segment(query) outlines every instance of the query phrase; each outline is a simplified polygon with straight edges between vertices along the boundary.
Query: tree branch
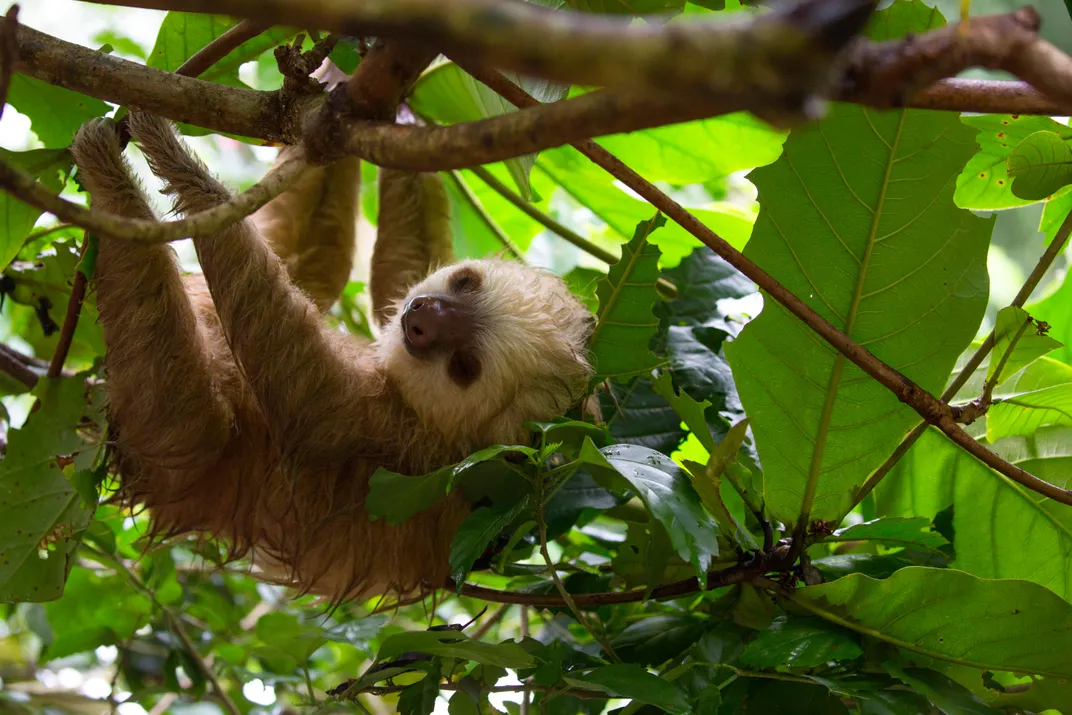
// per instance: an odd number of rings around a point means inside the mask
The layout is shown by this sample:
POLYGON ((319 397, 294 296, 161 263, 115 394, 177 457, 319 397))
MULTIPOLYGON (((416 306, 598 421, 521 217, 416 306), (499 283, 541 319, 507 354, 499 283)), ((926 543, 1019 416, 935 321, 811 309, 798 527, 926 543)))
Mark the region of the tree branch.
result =
POLYGON ((6 103, 11 80, 19 53, 18 49, 17 34, 19 26, 17 19, 19 8, 18 4, 13 4, 6 13, 4 23, 0 30, 0 119, 2 117, 6 103))
MULTIPOLYGON (((751 280, 837 350, 915 411, 928 423, 937 426, 958 444, 992 468, 1026 487, 1063 503, 1072 505, 1072 491, 1060 488, 1037 478, 988 450, 963 431, 954 419, 949 406, 879 359, 831 324, 754 262, 715 233, 675 201, 593 141, 588 140, 572 144, 584 155, 611 174, 677 223, 751 280)), ((497 71, 462 65, 471 75, 491 88, 516 106, 530 106, 538 101, 497 71)))
MULTIPOLYGON (((88 277, 81 269, 77 267, 73 280, 66 313, 57 344, 48 368, 47 375, 51 380, 61 376, 64 363, 69 352, 80 315, 87 287, 88 277)), ((90 236, 87 231, 83 237, 80 259, 84 257, 91 241, 90 236)))
POLYGON ((0 342, 0 370, 30 389, 35 386, 38 380, 38 374, 24 361, 19 359, 20 354, 5 344, 0 342))
POLYGON ((825 86, 835 55, 864 25, 875 8, 872 0, 809 0, 782 6, 767 14, 669 24, 655 18, 643 24, 626 17, 546 8, 536 4, 493 0, 370 0, 321 0, 316 3, 294 0, 100 0, 104 4, 224 14, 281 24, 315 27, 356 36, 401 37, 453 51, 512 70, 557 81, 628 89, 645 88, 658 92, 773 94, 803 98, 825 86))
POLYGON ((307 167, 304 161, 294 160, 278 165, 246 191, 219 205, 180 220, 160 221, 128 218, 104 212, 91 210, 67 200, 49 190, 25 173, 0 162, 0 187, 18 199, 57 216, 62 220, 106 237, 154 243, 163 243, 190 237, 209 236, 247 217, 295 183, 307 167))
POLYGON ((259 35, 268 29, 272 25, 253 20, 244 20, 229 29, 197 51, 175 70, 175 74, 188 77, 198 77, 231 52, 245 42, 259 35))

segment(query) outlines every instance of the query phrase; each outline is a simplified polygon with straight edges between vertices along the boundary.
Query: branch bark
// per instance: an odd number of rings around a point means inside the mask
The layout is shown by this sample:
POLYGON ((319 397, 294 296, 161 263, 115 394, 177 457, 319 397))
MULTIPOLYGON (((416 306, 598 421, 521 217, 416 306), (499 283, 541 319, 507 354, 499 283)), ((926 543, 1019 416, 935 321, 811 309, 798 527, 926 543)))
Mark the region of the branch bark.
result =
POLYGON ((700 20, 686 23, 634 22, 632 18, 545 8, 536 4, 490 0, 367 0, 320 0, 315 4, 300 0, 100 0, 103 4, 226 14, 280 24, 311 26, 355 36, 401 37, 466 54, 470 58, 527 74, 565 82, 632 89, 643 87, 657 92, 793 94, 802 98, 824 86, 835 54, 865 25, 874 8, 873 0, 804 0, 762 15, 743 15, 733 20, 700 20))
POLYGON ((4 23, 0 30, 0 118, 2 118, 15 65, 19 54, 17 38, 18 24, 17 18, 20 6, 13 3, 6 13, 4 23))

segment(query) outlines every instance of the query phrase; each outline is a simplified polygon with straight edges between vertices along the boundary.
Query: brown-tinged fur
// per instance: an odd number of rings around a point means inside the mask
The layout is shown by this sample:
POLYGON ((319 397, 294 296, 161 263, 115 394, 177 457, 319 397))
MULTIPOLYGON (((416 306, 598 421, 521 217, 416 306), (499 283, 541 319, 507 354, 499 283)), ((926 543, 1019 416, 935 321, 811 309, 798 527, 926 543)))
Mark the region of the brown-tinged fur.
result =
MULTIPOLYGON (((456 461, 488 443, 525 441, 524 421, 553 418, 581 398, 590 373, 585 347, 591 316, 557 278, 516 263, 473 261, 436 271, 407 294, 449 291, 454 271, 479 273, 480 290, 467 295, 478 325, 476 345, 483 367, 478 380, 465 388, 448 378, 446 359, 418 359, 406 351, 398 318, 390 319, 376 344, 329 330, 316 307, 334 296, 315 272, 293 276, 309 287, 303 293, 250 219, 194 244, 205 275, 183 282, 169 247, 102 239, 97 269, 97 298, 108 347, 106 360, 111 416, 116 428, 124 500, 149 507, 155 533, 166 535, 197 532, 227 539, 235 556, 250 554, 267 576, 334 599, 435 589, 447 581, 449 544, 469 508, 456 494, 398 526, 370 520, 363 507, 371 474, 379 467, 416 475, 456 461)), ((128 216, 151 217, 149 205, 122 158, 112 124, 98 119, 81 128, 72 150, 95 207, 128 216)), ((166 121, 132 113, 130 129, 182 212, 198 212, 228 199, 228 193, 183 147, 166 121)), ((412 259, 380 268, 401 277, 423 275, 436 256, 411 244, 438 239, 419 233, 389 236, 395 251, 412 259)), ((338 246, 346 241, 303 233, 309 239, 274 236, 270 245, 338 246)), ((354 220, 339 215, 322 225, 338 227, 354 220)), ((315 211, 331 213, 336 207, 320 202, 315 211)), ((403 294, 389 283, 384 296, 403 294)))

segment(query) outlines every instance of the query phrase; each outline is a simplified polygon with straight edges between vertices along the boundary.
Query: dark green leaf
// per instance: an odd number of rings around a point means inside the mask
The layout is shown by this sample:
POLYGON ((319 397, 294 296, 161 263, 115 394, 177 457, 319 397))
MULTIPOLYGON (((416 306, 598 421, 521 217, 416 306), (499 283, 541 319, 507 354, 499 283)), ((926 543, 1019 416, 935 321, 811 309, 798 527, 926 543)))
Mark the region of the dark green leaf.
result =
POLYGON ((595 383, 610 378, 624 379, 648 373, 664 361, 650 351, 649 346, 659 324, 652 313, 652 306, 660 300, 654 285, 659 277, 658 262, 660 251, 647 240, 650 235, 665 224, 666 218, 658 213, 653 218, 638 225, 633 238, 623 249, 621 260, 611 266, 606 279, 600 282, 597 290, 600 306, 597 322, 589 342, 596 367, 595 383))
POLYGON ((527 496, 512 504, 502 504, 489 507, 480 507, 468 515, 458 530, 451 544, 449 561, 453 580, 460 586, 476 561, 485 551, 490 543, 525 510, 528 505, 527 496))
POLYGON ((683 690, 673 683, 659 678, 640 666, 633 664, 616 664, 594 669, 587 673, 567 677, 566 681, 582 687, 596 686, 609 694, 631 699, 657 706, 671 713, 689 713, 690 709, 687 698, 683 690))
POLYGON ((852 660, 864 654, 856 638, 850 632, 816 618, 782 617, 775 620, 769 629, 760 633, 756 639, 749 643, 740 657, 742 663, 762 668, 773 668, 778 666, 799 667, 815 667, 825 663, 852 660))
POLYGON ((651 378, 639 377, 627 385, 614 381, 610 382, 610 392, 600 392, 602 416, 616 442, 640 445, 667 454, 672 454, 684 439, 687 433, 681 426, 681 418, 665 399, 655 392, 651 378))
POLYGON ((383 662, 407 652, 416 652, 475 661, 482 664, 514 669, 532 667, 536 664, 534 660, 519 644, 509 641, 493 644, 475 641, 459 631, 419 631, 398 633, 385 639, 379 649, 378 659, 383 662))
POLYGON ((890 661, 882 664, 889 673, 899 679, 940 709, 946 715, 1002 715, 999 711, 987 706, 977 698, 966 688, 939 672, 920 668, 902 668, 890 661))
POLYGON ((647 509, 666 529, 677 554, 691 564, 699 577, 704 578, 712 557, 718 554, 718 525, 703 511, 699 498, 681 467, 664 455, 635 445, 616 445, 597 451, 589 441, 582 450, 582 457, 604 474, 619 475, 627 488, 637 494, 647 509))
POLYGON ((666 614, 648 617, 632 623, 611 639, 611 645, 623 660, 647 666, 660 664, 678 655, 695 643, 704 633, 703 622, 695 617, 666 614))
POLYGON ((751 682, 751 689, 747 701, 747 713, 776 713, 780 715, 848 715, 848 711, 841 700, 824 687, 802 683, 776 681, 756 680, 751 682))
POLYGON ((398 702, 398 715, 429 715, 433 712, 439 692, 439 684, 437 679, 428 673, 421 681, 407 687, 401 692, 398 702))

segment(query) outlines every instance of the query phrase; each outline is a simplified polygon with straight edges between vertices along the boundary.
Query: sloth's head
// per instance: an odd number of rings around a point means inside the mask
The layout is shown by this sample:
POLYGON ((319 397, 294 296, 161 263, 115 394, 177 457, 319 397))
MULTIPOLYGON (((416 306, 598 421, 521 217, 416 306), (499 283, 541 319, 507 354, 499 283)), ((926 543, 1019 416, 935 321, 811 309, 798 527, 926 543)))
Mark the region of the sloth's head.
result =
POLYGON ((466 261, 441 268, 413 288, 401 303, 380 341, 388 376, 426 425, 441 430, 445 436, 470 441, 516 441, 524 432, 520 427, 525 421, 548 420, 562 414, 582 398, 592 373, 586 345, 594 317, 557 276, 514 262, 482 260, 466 261))

